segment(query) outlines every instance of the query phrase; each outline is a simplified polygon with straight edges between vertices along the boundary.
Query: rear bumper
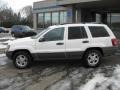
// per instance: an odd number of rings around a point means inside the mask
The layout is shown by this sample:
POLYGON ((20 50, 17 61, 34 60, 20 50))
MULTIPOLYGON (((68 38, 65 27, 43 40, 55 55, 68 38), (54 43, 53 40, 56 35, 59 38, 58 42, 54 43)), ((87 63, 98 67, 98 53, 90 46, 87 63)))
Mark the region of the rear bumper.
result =
POLYGON ((6 54, 7 57, 12 60, 13 59, 12 54, 13 56, 13 52, 11 51, 7 51, 6 54))
POLYGON ((104 56, 108 56, 115 55, 116 51, 117 53, 118 47, 106 47, 101 49, 103 49, 103 52, 104 56))

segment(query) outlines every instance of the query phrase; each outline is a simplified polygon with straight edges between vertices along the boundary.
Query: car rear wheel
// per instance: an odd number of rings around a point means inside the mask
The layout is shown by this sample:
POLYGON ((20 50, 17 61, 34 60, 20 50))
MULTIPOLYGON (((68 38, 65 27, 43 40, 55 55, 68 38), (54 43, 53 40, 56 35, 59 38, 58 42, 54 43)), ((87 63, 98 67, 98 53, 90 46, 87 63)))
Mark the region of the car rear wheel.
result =
POLYGON ((13 58, 15 60, 13 62, 16 68, 20 69, 24 69, 30 67, 32 61, 30 56, 29 53, 28 53, 24 51, 18 51, 20 52, 16 52, 13 58))
POLYGON ((93 68, 99 66, 101 62, 102 56, 101 52, 97 50, 90 50, 86 52, 83 58, 83 63, 85 67, 92 67, 93 68))

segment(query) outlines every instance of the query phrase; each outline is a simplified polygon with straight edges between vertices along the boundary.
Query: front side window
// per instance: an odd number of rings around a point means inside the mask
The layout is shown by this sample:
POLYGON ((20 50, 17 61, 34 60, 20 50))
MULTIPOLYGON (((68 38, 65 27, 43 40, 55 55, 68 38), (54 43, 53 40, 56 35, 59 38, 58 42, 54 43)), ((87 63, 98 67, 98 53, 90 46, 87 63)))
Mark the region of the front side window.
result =
POLYGON ((84 27, 82 26, 80 27, 69 27, 68 30, 68 40, 75 39, 80 39, 87 38, 87 34, 84 27))
POLYGON ((106 27, 100 26, 89 26, 90 31, 92 35, 92 37, 108 37, 109 35, 106 29, 104 28, 106 27))
POLYGON ((58 28, 54 29, 50 31, 46 34, 44 35, 45 41, 54 41, 63 40, 64 36, 64 28, 58 28))

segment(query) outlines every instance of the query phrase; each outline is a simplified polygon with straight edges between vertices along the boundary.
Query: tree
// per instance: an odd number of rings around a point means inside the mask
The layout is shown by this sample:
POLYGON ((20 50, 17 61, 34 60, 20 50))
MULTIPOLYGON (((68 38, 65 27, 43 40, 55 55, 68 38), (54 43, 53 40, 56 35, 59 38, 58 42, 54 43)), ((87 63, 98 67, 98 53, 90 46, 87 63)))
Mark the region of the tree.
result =
POLYGON ((19 12, 18 14, 13 11, 10 7, 7 6, 9 5, 2 0, 0 3, 0 26, 5 27, 11 28, 13 25, 19 24, 21 20, 21 16, 19 12))
POLYGON ((21 14, 24 19, 26 19, 26 21, 30 27, 31 26, 33 25, 33 13, 32 15, 33 10, 32 6, 27 6, 23 8, 20 10, 20 12, 21 14))
POLYGON ((0 28, 1 26, 4 27, 10 28, 14 25, 28 25, 32 27, 33 23, 33 19, 31 18, 33 18, 32 11, 32 6, 27 6, 21 9, 19 13, 15 13, 10 7, 8 7, 7 3, 6 3, 2 0, 0 3, 0 28))

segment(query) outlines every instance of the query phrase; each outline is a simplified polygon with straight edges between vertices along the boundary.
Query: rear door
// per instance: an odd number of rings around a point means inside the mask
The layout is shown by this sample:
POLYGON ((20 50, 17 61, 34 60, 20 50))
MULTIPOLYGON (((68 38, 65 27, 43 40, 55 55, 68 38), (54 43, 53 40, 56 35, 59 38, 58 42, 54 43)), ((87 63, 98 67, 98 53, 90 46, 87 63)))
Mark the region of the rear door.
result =
POLYGON ((68 26, 67 34, 68 32, 66 43, 66 54, 67 58, 71 58, 69 59, 74 58, 81 58, 83 54, 84 50, 85 52, 86 45, 88 45, 89 44, 88 35, 86 31, 85 26, 70 26, 69 28, 68 26))
POLYGON ((95 25, 97 26, 93 25, 88 25, 88 27, 92 37, 90 40, 90 45, 96 47, 111 47, 112 45, 111 41, 112 37, 111 39, 110 34, 105 26, 101 25, 95 25))

